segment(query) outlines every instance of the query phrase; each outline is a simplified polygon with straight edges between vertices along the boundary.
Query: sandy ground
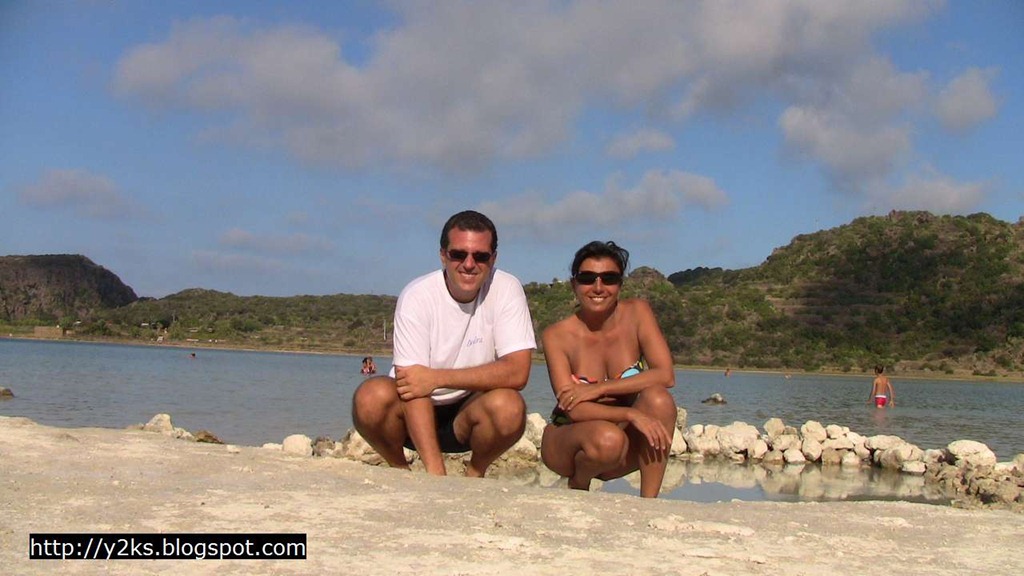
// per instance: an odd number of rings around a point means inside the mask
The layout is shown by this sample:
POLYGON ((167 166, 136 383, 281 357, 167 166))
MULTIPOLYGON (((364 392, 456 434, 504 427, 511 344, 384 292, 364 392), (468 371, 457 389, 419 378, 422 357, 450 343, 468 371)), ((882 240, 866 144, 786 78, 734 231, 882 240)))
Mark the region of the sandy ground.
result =
POLYGON ((1024 514, 894 502, 786 503, 646 501, 634 496, 520 486, 495 479, 438 478, 333 459, 298 457, 267 449, 190 443, 151 432, 89 428, 65 429, 42 426, 22 418, 0 417, 0 572, 7 574, 65 573, 150 574, 585 574, 589 573, 715 575, 754 574, 1016 574, 1024 563, 1024 514), (135 533, 176 532, 201 533, 293 532, 308 534, 306 560, 28 560, 29 534, 46 532, 135 533))

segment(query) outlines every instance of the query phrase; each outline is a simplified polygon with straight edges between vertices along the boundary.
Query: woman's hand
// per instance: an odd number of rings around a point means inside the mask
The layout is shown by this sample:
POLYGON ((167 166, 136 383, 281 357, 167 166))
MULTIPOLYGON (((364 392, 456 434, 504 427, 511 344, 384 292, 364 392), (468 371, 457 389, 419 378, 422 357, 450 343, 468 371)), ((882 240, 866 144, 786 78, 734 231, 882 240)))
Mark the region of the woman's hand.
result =
POLYGON ((631 409, 628 417, 629 423, 645 436, 651 448, 657 451, 662 451, 667 450, 671 447, 672 437, 660 421, 645 414, 635 409, 631 409))
POLYGON ((566 388, 558 395, 558 406, 564 411, 569 412, 580 403, 595 400, 602 396, 601 390, 599 385, 580 378, 575 375, 571 375, 572 379, 572 384, 566 388))

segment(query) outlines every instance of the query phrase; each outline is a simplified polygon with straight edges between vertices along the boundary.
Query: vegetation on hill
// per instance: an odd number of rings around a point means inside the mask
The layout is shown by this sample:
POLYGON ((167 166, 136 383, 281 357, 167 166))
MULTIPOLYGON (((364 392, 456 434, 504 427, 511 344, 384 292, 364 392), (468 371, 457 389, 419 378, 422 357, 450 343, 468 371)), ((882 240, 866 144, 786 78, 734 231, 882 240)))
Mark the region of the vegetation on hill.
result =
MULTIPOLYGON (((624 297, 643 297, 651 302, 677 362, 685 365, 788 370, 868 371, 876 362, 904 370, 983 375, 1020 375, 1024 368, 1024 223, 1008 224, 981 213, 969 216, 937 216, 923 212, 894 212, 886 216, 860 218, 844 226, 794 238, 789 245, 776 249, 761 266, 738 270, 699 268, 675 272, 667 277, 648 267, 633 270, 623 288, 624 297)), ((159 299, 142 299, 116 307, 97 306, 79 316, 78 336, 173 343, 204 343, 261 348, 379 353, 390 352, 390 328, 396 297, 359 295, 273 297, 244 297, 196 288, 159 299)), ((573 311, 573 298, 568 282, 526 284, 525 288, 537 332, 573 311)), ((39 319, 62 317, 47 311, 39 319)))
POLYGON ((192 343, 209 343, 257 348, 289 350, 363 352, 390 352, 390 328, 397 298, 391 296, 349 295, 274 297, 253 296, 245 297, 210 290, 190 289, 159 299, 142 299, 128 306, 102 312, 80 330, 82 334, 106 337, 192 343))

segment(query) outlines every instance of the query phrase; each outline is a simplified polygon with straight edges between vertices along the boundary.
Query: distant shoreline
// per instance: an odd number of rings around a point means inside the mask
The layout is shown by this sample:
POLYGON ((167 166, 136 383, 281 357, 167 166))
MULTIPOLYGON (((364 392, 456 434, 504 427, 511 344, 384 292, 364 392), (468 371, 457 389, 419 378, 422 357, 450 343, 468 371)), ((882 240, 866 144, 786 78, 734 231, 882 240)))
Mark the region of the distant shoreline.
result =
MULTIPOLYGON (((198 342, 161 342, 109 339, 97 339, 74 337, 52 338, 9 334, 0 336, 0 340, 13 340, 103 344, 135 346, 160 347, 201 350, 221 350, 271 353, 325 355, 357 357, 369 356, 390 357, 392 353, 391 349, 381 349, 362 351, 351 351, 338 349, 320 350, 295 349, 271 347, 255 347, 248 345, 234 345, 223 342, 210 343, 198 342)), ((725 373, 728 369, 734 374, 744 373, 778 375, 784 377, 788 375, 818 375, 826 377, 872 377, 871 371, 852 371, 847 372, 830 370, 809 371, 800 369, 789 370, 760 368, 741 368, 726 366, 711 366, 675 364, 675 369, 692 371, 725 373)), ((948 374, 939 372, 894 370, 890 369, 886 373, 895 378, 910 380, 930 380, 976 382, 991 382, 1015 384, 1024 384, 1024 374, 997 376, 985 376, 963 373, 948 374)), ((542 353, 533 353, 533 364, 544 364, 544 358, 542 353)))

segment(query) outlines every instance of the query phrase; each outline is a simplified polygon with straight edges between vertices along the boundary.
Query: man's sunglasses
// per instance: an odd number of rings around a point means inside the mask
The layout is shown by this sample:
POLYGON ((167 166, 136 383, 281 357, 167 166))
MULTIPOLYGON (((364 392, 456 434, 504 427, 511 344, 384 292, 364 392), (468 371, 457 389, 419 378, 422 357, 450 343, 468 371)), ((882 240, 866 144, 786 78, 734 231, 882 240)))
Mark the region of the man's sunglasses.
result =
POLYGON ((622 283, 623 279, 622 273, 616 272, 605 272, 599 273, 588 271, 580 271, 573 277, 578 284, 589 285, 594 284, 599 277, 604 285, 618 285, 622 283))
POLYGON ((450 260, 462 262, 472 253, 473 260, 478 264, 486 264, 492 259, 492 252, 470 252, 463 250, 451 249, 453 250, 447 250, 447 255, 450 260))

